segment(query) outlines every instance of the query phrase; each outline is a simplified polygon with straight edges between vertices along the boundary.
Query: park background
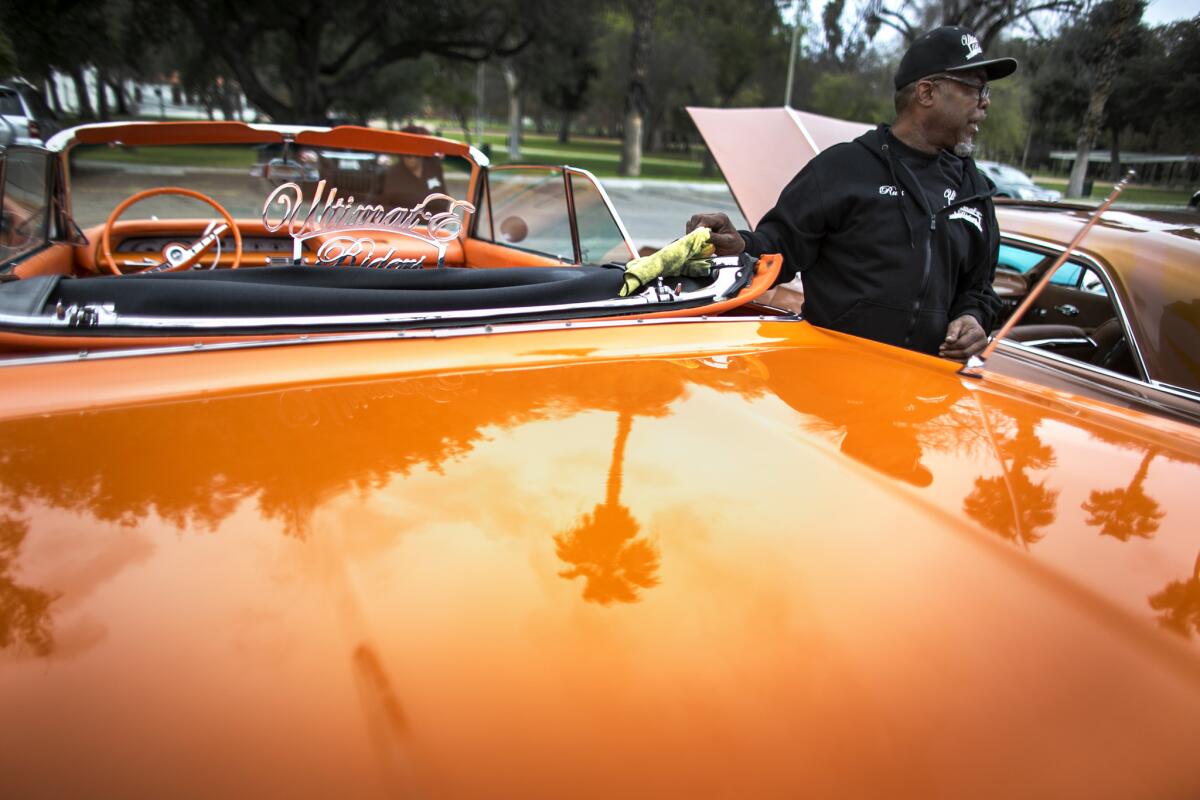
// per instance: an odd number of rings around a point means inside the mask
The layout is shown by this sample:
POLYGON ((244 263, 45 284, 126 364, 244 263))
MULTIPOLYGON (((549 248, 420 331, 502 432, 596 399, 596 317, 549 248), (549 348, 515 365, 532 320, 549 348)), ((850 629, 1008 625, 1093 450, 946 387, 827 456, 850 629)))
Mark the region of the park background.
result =
POLYGON ((1123 198, 1128 203, 1182 206, 1200 185, 1200 11, 1185 0, 965 0, 832 0, 810 4, 761 0, 612 0, 374 1, 361 0, 269 0, 252 4, 174 0, 5 0, 0 7, 0 76, 18 76, 34 84, 65 123, 95 120, 183 118, 239 119, 288 123, 351 123, 396 128, 414 123, 485 149, 494 162, 571 163, 637 192, 658 179, 701 191, 722 179, 684 108, 782 106, 873 124, 892 118, 893 71, 905 47, 918 33, 940 24, 960 24, 976 32, 989 58, 1013 55, 1022 65, 1015 77, 993 84, 993 104, 979 137, 979 157, 1019 166, 1044 186, 1096 201, 1123 170, 1134 167, 1139 179, 1123 198))

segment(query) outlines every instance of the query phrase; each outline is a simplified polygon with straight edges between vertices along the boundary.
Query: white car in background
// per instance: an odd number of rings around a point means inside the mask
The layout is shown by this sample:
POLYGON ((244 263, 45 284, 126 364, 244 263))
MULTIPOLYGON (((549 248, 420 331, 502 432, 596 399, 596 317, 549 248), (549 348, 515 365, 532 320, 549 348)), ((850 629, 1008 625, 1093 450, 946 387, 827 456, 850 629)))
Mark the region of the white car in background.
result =
POLYGON ((997 197, 1008 197, 1023 200, 1035 200, 1057 202, 1062 199, 1062 192, 1046 189, 1036 185, 1030 177, 1019 169, 1013 166, 990 161, 976 160, 976 165, 997 186, 997 197))
POLYGON ((0 146, 25 145, 39 145, 59 130, 61 125, 56 115, 46 104, 38 90, 31 83, 19 78, 11 78, 0 82, 0 146))

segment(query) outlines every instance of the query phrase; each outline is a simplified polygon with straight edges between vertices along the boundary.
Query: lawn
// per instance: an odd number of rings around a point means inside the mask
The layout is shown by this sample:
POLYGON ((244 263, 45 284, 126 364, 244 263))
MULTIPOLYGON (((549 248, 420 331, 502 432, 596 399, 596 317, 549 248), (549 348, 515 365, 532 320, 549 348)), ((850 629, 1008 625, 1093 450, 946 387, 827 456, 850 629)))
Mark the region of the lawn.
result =
MULTIPOLYGON (((556 134, 543 135, 526 133, 521 148, 520 163, 559 165, 566 164, 588 170, 600 177, 617 177, 622 145, 619 140, 575 136, 567 146, 558 143, 556 134)), ((664 153, 643 154, 641 178, 687 181, 724 181, 717 170, 708 177, 701 175, 703 148, 696 147, 690 155, 682 153, 664 153)), ((484 141, 490 147, 491 159, 494 164, 508 163, 505 131, 485 130, 484 141)), ((462 139, 452 129, 444 128, 441 133, 449 138, 462 139)))
MULTIPOLYGON (((1154 205, 1167 205, 1186 206, 1192 194, 1190 190, 1176 190, 1147 186, 1139 186, 1135 184, 1128 187, 1122 191, 1118 202, 1154 205)), ((1036 184, 1045 188, 1058 190, 1065 193, 1068 180, 1057 176, 1035 175, 1034 179, 1036 184)), ((1095 180, 1088 200, 1099 202, 1104 200, 1112 190, 1114 182, 1106 180, 1095 180)))
POLYGON ((255 163, 257 154, 254 146, 242 145, 183 145, 126 147, 88 146, 84 145, 73 151, 73 156, 80 159, 118 163, 133 163, 162 166, 214 167, 244 169, 248 170, 255 163))

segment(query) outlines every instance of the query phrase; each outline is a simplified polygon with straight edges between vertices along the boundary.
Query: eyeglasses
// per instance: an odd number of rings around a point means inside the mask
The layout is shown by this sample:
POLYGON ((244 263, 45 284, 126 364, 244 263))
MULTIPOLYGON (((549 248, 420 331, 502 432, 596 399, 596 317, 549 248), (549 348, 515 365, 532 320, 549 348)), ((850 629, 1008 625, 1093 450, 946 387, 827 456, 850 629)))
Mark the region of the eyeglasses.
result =
POLYGON ((948 75, 938 75, 925 79, 934 82, 941 80, 949 80, 966 86, 976 91, 978 95, 978 102, 982 102, 990 97, 990 85, 985 82, 979 83, 948 75))

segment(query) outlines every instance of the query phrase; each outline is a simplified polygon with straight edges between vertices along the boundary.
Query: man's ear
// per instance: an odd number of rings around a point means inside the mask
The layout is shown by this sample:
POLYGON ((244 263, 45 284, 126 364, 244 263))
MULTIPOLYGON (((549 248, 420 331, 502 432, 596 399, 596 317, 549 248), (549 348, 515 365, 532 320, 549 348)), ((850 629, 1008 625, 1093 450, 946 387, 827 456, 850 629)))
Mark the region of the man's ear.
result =
POLYGON ((915 99, 918 104, 927 108, 933 106, 934 102, 933 94, 935 89, 935 84, 931 81, 919 81, 915 88, 915 99))

